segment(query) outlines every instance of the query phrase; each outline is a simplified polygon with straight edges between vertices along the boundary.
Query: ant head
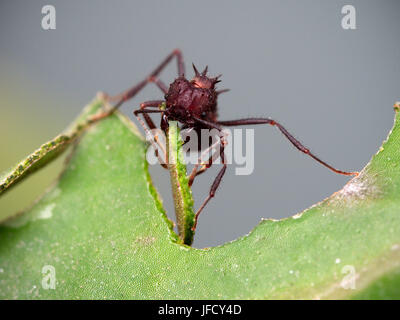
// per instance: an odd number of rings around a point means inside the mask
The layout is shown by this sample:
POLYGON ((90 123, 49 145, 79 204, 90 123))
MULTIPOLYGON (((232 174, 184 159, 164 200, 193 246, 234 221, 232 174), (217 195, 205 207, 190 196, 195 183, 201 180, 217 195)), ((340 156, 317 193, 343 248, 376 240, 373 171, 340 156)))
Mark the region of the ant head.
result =
POLYGON ((221 75, 216 76, 218 77, 213 78, 209 78, 207 75, 208 66, 207 65, 201 74, 200 74, 194 64, 192 64, 195 74, 194 78, 190 81, 195 87, 207 89, 214 89, 215 84, 221 81, 222 80, 218 80, 221 75))

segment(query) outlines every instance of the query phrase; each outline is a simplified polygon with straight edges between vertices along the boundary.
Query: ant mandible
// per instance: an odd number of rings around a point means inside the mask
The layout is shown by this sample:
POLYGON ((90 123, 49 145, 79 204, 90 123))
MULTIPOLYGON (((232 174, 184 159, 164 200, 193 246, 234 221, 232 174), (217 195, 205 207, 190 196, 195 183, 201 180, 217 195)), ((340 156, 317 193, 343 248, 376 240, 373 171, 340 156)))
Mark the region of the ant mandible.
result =
MULTIPOLYGON (((149 114, 154 113, 161 113, 160 129, 167 133, 169 121, 173 120, 182 124, 181 129, 193 129, 197 131, 201 129, 216 129, 221 133, 219 147, 219 156, 223 165, 212 184, 208 195, 196 213, 193 229, 195 229, 199 215, 206 205, 215 194, 225 173, 227 165, 225 160, 224 149, 227 142, 222 131, 223 127, 250 125, 268 124, 277 127, 284 136, 300 151, 309 156, 324 166, 336 173, 349 176, 358 174, 358 172, 347 172, 336 169, 313 154, 279 123, 269 118, 248 118, 235 120, 219 121, 217 115, 217 97, 229 89, 216 90, 215 86, 219 81, 221 75, 211 78, 207 76, 207 66, 201 74, 193 64, 195 74, 192 80, 186 79, 182 52, 178 49, 174 49, 150 75, 133 87, 119 95, 112 97, 105 96, 107 101, 117 101, 116 105, 108 111, 93 118, 95 121, 110 115, 115 111, 126 101, 132 98, 149 83, 154 83, 164 94, 165 100, 154 100, 146 101, 140 104, 140 109, 134 111, 134 114, 146 132, 157 128, 149 114), (175 56, 177 60, 178 76, 168 87, 157 77, 160 73, 175 56), (140 114, 145 120, 141 120, 140 114)), ((196 176, 207 170, 212 164, 212 155, 207 163, 200 166, 201 156, 189 176, 189 185, 191 186, 196 176)), ((160 162, 164 168, 168 168, 165 163, 160 162)), ((153 143, 158 142, 155 136, 153 143)))

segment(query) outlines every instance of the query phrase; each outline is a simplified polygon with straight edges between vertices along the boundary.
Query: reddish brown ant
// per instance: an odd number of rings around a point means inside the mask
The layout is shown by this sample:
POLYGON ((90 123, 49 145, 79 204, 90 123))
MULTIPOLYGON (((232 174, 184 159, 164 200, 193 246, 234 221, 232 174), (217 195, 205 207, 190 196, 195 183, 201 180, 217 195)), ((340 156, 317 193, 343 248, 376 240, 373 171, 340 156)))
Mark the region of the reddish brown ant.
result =
MULTIPOLYGON (((193 64, 195 74, 192 80, 186 79, 183 58, 181 51, 176 49, 164 59, 162 63, 146 78, 130 89, 115 97, 107 97, 108 101, 118 101, 114 107, 107 112, 98 116, 93 120, 97 120, 111 114, 120 107, 122 103, 132 98, 149 83, 155 83, 164 94, 164 100, 152 100, 141 103, 140 109, 133 111, 146 132, 157 128, 149 115, 151 113, 161 113, 161 130, 167 133, 169 121, 174 120, 182 124, 181 129, 193 129, 197 131, 201 129, 216 129, 221 133, 224 126, 234 126, 268 124, 277 127, 288 140, 300 151, 306 154, 334 172, 343 175, 357 175, 359 172, 347 172, 336 169, 320 159, 312 153, 303 145, 279 123, 269 118, 252 118, 224 121, 219 121, 217 114, 217 101, 218 95, 229 90, 216 90, 215 86, 219 81, 220 76, 212 78, 207 76, 207 66, 201 74, 193 64), (168 87, 157 77, 160 73, 173 58, 177 57, 178 77, 168 87), (144 116, 145 124, 139 115, 144 116)), ((226 171, 226 164, 224 150, 226 142, 222 133, 219 145, 219 155, 223 165, 211 186, 209 194, 196 213, 194 228, 196 227, 198 216, 215 193, 226 171)), ((195 165, 189 177, 189 186, 193 183, 195 177, 212 166, 212 157, 208 162, 199 168, 199 163, 195 165)), ((167 167, 164 162, 163 167, 167 167)))

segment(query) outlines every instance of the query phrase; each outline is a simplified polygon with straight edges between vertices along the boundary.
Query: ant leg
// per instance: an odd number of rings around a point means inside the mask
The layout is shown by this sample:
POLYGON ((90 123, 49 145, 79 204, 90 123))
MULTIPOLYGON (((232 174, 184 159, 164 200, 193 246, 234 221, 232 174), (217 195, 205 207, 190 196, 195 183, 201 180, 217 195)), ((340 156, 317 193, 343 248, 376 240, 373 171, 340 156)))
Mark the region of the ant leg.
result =
MULTIPOLYGON (((200 174, 204 172, 212 165, 212 161, 211 156, 206 163, 204 161, 200 169, 198 171, 198 168, 202 162, 203 154, 210 150, 210 146, 207 150, 202 151, 200 157, 198 157, 197 161, 190 174, 190 175, 187 176, 189 181, 188 182, 188 186, 192 186, 195 177, 200 174)), ((181 126, 181 130, 189 128, 185 125, 181 126)), ((183 146, 189 141, 185 141, 182 145, 183 146)), ((192 127, 191 130, 193 129, 192 127)))
POLYGON ((221 131, 222 129, 218 122, 213 122, 205 120, 199 118, 193 117, 194 120, 203 125, 204 125, 209 128, 213 128, 218 130, 221 131))
POLYGON ((201 206, 197 211, 195 215, 195 220, 194 224, 192 228, 193 232, 196 229, 198 218, 200 214, 209 201, 215 196, 215 193, 218 188, 223 177, 225 173, 227 166, 225 160, 224 149, 225 145, 221 143, 220 150, 220 155, 222 162, 223 166, 222 168, 219 172, 210 188, 209 194, 201 206))
POLYGON ((214 149, 217 146, 225 143, 224 134, 221 134, 223 135, 219 137, 220 139, 203 151, 199 157, 197 162, 193 168, 190 175, 189 176, 189 186, 193 186, 192 185, 196 176, 200 174, 205 172, 206 170, 212 166, 215 155, 216 154, 212 154, 206 162, 202 162, 203 157, 206 153, 208 155, 210 150, 214 149), (199 170, 198 168, 201 164, 201 168, 199 170), (220 140, 223 139, 223 142, 220 140))
POLYGON ((156 77, 152 78, 150 78, 149 81, 155 83, 160 90, 165 94, 168 92, 168 88, 163 81, 156 77))
MULTIPOLYGON (((150 101, 147 101, 140 104, 140 109, 142 110, 151 107, 157 107, 157 108, 165 101, 163 100, 154 100, 150 101)), ((154 123, 150 117, 147 113, 143 113, 143 117, 145 118, 147 124, 150 129, 155 129, 156 127, 154 123)))
MULTIPOLYGON (((150 130, 156 128, 154 125, 153 121, 148 116, 147 120, 145 117, 146 124, 140 117, 139 114, 143 114, 143 116, 147 115, 150 113, 160 113, 164 111, 160 110, 146 110, 142 108, 137 110, 136 111, 135 109, 134 114, 146 133, 147 137, 150 137, 150 142, 154 148, 155 152, 160 164, 163 168, 168 169, 166 162, 167 157, 166 156, 166 150, 165 146, 163 146, 157 135, 155 137, 150 130), (160 148, 163 154, 163 159, 159 153, 160 148)), ((149 108, 152 105, 148 105, 149 108)))
POLYGON ((209 159, 209 163, 207 164, 203 164, 200 169, 198 169, 195 173, 193 177, 188 177, 192 179, 193 180, 189 180, 189 186, 193 186, 192 185, 194 181, 194 178, 203 173, 208 169, 211 167, 212 163, 211 164, 211 159, 209 159))
POLYGON ((176 49, 168 55, 150 74, 150 75, 136 85, 124 92, 118 95, 113 97, 105 96, 107 101, 119 101, 111 109, 97 116, 94 116, 94 121, 104 118, 112 114, 126 101, 132 98, 149 83, 152 82, 156 84, 165 94, 168 90, 167 86, 158 78, 159 73, 165 68, 172 59, 176 56, 177 60, 178 72, 179 77, 184 76, 185 71, 182 53, 179 49, 176 49))
POLYGON ((140 82, 140 83, 116 97, 112 98, 113 100, 117 98, 119 101, 114 108, 118 108, 122 103, 130 99, 136 95, 147 83, 152 82, 156 83, 161 90, 166 94, 167 88, 162 81, 157 78, 160 72, 166 67, 173 57, 177 56, 178 72, 178 76, 184 76, 184 66, 182 52, 178 49, 176 49, 166 57, 150 74, 150 75, 140 82))
POLYGON ((198 159, 198 161, 193 168, 189 176, 188 177, 188 182, 189 186, 193 186, 192 185, 196 176, 204 172, 209 168, 211 167, 213 158, 213 155, 211 155, 207 162, 201 162, 203 154, 208 153, 211 147, 204 151, 203 151, 201 155, 198 159), (202 166, 200 167, 202 168, 198 169, 200 165, 202 166))
POLYGON ((204 164, 202 164, 200 169, 197 168, 201 165, 199 164, 196 164, 191 173, 189 176, 189 181, 188 183, 190 187, 192 186, 195 178, 196 177, 201 174, 203 173, 212 166, 212 161, 211 156, 209 160, 208 158, 208 162, 204 164))
MULTIPOLYGON (((157 107, 157 108, 165 101, 163 100, 154 100, 152 101, 148 101, 141 103, 140 108, 142 110, 146 108, 153 107, 157 107)), ((152 112, 150 112, 142 113, 147 125, 150 130, 153 130, 157 128, 151 118, 151 117, 147 114, 152 112)), ((155 136, 154 138, 158 145, 162 150, 164 155, 166 155, 166 149, 159 140, 158 136, 155 136)), ((159 163, 163 166, 163 168, 167 169, 167 166, 164 161, 159 163)), ((155 149, 155 152, 158 158, 158 149, 159 148, 155 149)))
POLYGON ((358 175, 358 172, 349 172, 343 171, 336 169, 319 158, 309 151, 310 150, 303 145, 280 124, 272 119, 266 118, 250 118, 246 119, 243 119, 227 121, 218 121, 217 124, 224 126, 234 126, 247 125, 268 124, 277 127, 281 132, 298 150, 309 156, 318 162, 332 171, 336 173, 349 176, 352 175, 358 175))
POLYGON ((144 88, 144 86, 148 83, 154 83, 165 95, 168 91, 168 88, 162 80, 155 76, 150 75, 136 86, 120 94, 113 96, 109 96, 105 94, 104 93, 105 99, 109 102, 117 102, 118 107, 124 102, 134 97, 140 90, 144 88), (140 87, 138 89, 134 90, 136 87, 140 87))

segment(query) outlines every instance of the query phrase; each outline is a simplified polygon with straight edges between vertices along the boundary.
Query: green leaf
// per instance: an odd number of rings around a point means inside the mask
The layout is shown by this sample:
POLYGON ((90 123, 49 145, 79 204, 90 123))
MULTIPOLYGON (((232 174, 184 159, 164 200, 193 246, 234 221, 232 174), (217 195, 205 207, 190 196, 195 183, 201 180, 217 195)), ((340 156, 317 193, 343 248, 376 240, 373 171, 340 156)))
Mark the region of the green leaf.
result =
POLYGON ((175 298, 232 298, 253 299, 276 298, 303 299, 350 298, 400 298, 400 197, 400 116, 396 111, 396 121, 390 137, 358 177, 351 180, 344 188, 320 203, 301 213, 283 220, 263 220, 249 235, 215 248, 197 249, 179 244, 148 175, 145 154, 146 145, 140 137, 132 133, 134 127, 120 116, 115 115, 91 127, 82 138, 58 184, 24 214, 0 226, 0 298, 56 298, 60 299, 71 298, 101 299, 108 298, 170 299, 175 298), (43 267, 49 265, 55 268, 56 288, 47 290, 42 287, 43 267), (343 289, 353 284, 355 289, 343 289))

